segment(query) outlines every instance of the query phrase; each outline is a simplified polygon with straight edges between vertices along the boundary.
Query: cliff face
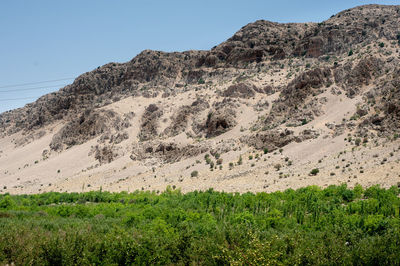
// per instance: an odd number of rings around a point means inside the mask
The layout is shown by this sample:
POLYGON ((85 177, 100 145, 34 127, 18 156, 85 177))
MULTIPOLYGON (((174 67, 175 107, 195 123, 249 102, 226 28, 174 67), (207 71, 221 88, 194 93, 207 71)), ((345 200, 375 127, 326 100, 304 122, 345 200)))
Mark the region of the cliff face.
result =
MULTIPOLYGON (((251 150, 273 151, 292 146, 294 155, 299 155, 299 163, 288 164, 287 175, 307 171, 305 160, 314 161, 313 154, 322 154, 322 143, 327 147, 340 137, 340 146, 327 148, 323 156, 332 157, 325 171, 333 171, 334 155, 346 148, 346 140, 362 139, 364 146, 387 139, 397 140, 400 124, 399 97, 400 6, 367 5, 345 10, 320 23, 276 23, 262 20, 246 25, 226 41, 208 51, 165 52, 145 50, 127 63, 110 63, 81 75, 71 84, 54 93, 43 96, 35 102, 18 109, 0 114, 0 140, 7 140, 10 155, 40 143, 40 156, 45 163, 67 155, 70 151, 81 152, 73 162, 78 166, 71 168, 66 177, 74 176, 81 177, 88 171, 92 174, 99 165, 110 165, 117 173, 138 176, 153 186, 147 176, 153 176, 154 168, 169 169, 172 181, 179 168, 182 173, 195 166, 202 173, 199 161, 206 151, 217 158, 222 154, 232 154, 223 158, 231 161, 219 175, 213 170, 211 175, 204 179, 206 184, 225 184, 234 164, 232 157, 247 156, 251 150), (146 169, 151 166, 152 172, 132 174, 129 169, 146 169), (114 164, 130 161, 124 169, 116 169, 114 164), (310 151, 309 155, 303 155, 299 147, 310 151), (172 166, 192 161, 191 166, 172 166)), ((252 176, 255 169, 250 162, 238 176, 252 176)), ((0 169, 11 161, 3 154, 0 146, 0 169)), ((165 179, 156 181, 160 186, 171 183, 167 172, 161 172, 165 179)), ((38 163, 38 175, 45 178, 54 174, 43 169, 38 163)), ((13 174, 3 174, 6 179, 19 175, 21 166, 15 165, 13 174)), ((261 169, 268 169, 276 159, 265 158, 261 169)), ((383 167, 371 157, 368 162, 373 167, 383 167)), ((336 173, 338 180, 348 173, 336 173)), ((359 151, 365 155, 371 152, 359 151)))

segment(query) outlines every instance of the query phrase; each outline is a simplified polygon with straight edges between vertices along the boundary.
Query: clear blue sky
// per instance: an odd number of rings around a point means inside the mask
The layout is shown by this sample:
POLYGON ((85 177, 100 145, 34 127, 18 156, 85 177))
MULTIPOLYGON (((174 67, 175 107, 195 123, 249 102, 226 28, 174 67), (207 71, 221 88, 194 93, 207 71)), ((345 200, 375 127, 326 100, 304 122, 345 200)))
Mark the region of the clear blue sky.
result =
MULTIPOLYGON (((200 1, 180 0, 144 0, 140 1, 104 0, 70 0, 66 1, 44 0, 0 0, 0 112, 20 107, 36 99, 8 100, 17 98, 36 97, 58 89, 61 85, 73 82, 71 80, 17 87, 10 87, 10 85, 68 78, 74 78, 83 73, 109 62, 127 62, 144 49, 150 49, 168 51, 180 51, 194 49, 209 49, 230 37, 243 26, 258 19, 262 19, 280 22, 319 22, 342 10, 359 5, 373 3, 369 1, 338 0, 334 1, 308 0, 284 0, 276 1, 256 0, 252 1, 222 0, 204 0, 200 1), (44 89, 4 92, 6 90, 33 88, 43 86, 44 89)), ((373 2, 380 4, 400 4, 398 1, 379 1, 373 2)))

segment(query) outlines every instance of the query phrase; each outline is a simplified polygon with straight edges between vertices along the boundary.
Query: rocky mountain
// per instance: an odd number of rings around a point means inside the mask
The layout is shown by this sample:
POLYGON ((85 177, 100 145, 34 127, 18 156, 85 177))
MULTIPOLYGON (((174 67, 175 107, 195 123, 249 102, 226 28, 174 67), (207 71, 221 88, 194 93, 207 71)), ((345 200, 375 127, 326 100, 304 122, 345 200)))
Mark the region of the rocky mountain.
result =
POLYGON ((400 69, 399 65, 400 33, 400 6, 366 5, 343 11, 320 23, 278 23, 262 20, 246 25, 226 41, 208 51, 165 52, 145 50, 127 63, 110 63, 80 76, 71 84, 54 93, 48 94, 22 108, 0 114, 0 192, 27 193, 42 191, 78 191, 103 188, 109 190, 163 190, 168 185, 180 187, 185 191, 212 188, 228 191, 270 191, 316 184, 323 186, 345 182, 351 185, 358 183, 365 185, 378 184, 388 186, 399 183, 400 142, 398 138, 400 122, 400 69))

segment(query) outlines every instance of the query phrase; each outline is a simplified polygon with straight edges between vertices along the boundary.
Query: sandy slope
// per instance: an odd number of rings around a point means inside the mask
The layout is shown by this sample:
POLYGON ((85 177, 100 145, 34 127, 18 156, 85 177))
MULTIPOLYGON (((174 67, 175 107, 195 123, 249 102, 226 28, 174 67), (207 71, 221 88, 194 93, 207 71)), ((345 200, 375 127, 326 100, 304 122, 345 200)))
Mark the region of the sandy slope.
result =
MULTIPOLYGON (((376 184, 387 186, 396 185, 399 180, 400 141, 392 142, 380 139, 378 143, 369 142, 362 146, 355 147, 345 140, 347 133, 334 137, 331 130, 324 125, 328 123, 340 123, 343 118, 348 119, 354 114, 359 97, 351 99, 343 95, 332 95, 328 90, 317 97, 326 97, 327 101, 323 108, 324 114, 304 126, 292 128, 296 133, 306 129, 312 129, 319 132, 319 137, 299 143, 294 142, 284 147, 283 151, 265 154, 261 151, 256 151, 241 143, 238 149, 222 154, 222 169, 211 170, 205 163, 204 154, 170 164, 161 162, 155 158, 142 161, 132 161, 130 157, 132 145, 138 142, 137 135, 139 131, 140 119, 145 107, 152 103, 162 104, 167 111, 159 128, 163 129, 168 125, 168 120, 179 106, 190 103, 199 95, 207 96, 210 102, 217 101, 218 97, 211 88, 200 92, 186 92, 175 97, 165 98, 128 98, 106 107, 122 114, 134 111, 135 117, 131 120, 132 125, 128 130, 130 137, 120 148, 120 157, 108 164, 101 165, 89 154, 92 146, 96 145, 97 138, 81 145, 75 146, 61 153, 51 153, 47 159, 42 154, 48 147, 54 133, 48 128, 46 135, 25 146, 15 147, 13 140, 21 138, 21 134, 0 139, 0 178, 1 192, 20 193, 34 193, 48 191, 84 191, 101 189, 113 191, 155 190, 162 191, 169 185, 179 187, 182 191, 205 190, 212 187, 217 190, 242 192, 251 191, 274 191, 313 185, 326 186, 332 184, 347 183, 352 186, 358 183, 365 186, 376 184), (309 174, 312 168, 317 168, 321 171, 314 177, 309 174), (236 165, 240 155, 243 159, 243 165, 236 165), (196 177, 191 177, 191 172, 196 170, 200 174, 196 177), (277 163, 283 165, 279 171, 274 168, 277 163), (229 162, 235 164, 230 170, 229 162), (249 160, 249 155, 253 155, 253 159, 249 160), (255 158, 258 153, 260 158, 255 158)), ((257 121, 258 117, 269 112, 270 108, 256 112, 252 106, 260 100, 272 101, 279 97, 277 93, 267 97, 260 94, 253 99, 241 100, 237 118, 238 124, 231 130, 217 137, 204 141, 213 146, 222 142, 232 140, 237 143, 239 137, 249 133, 251 125, 257 121)), ((167 140, 181 144, 196 143, 196 139, 191 138, 183 133, 167 140)))

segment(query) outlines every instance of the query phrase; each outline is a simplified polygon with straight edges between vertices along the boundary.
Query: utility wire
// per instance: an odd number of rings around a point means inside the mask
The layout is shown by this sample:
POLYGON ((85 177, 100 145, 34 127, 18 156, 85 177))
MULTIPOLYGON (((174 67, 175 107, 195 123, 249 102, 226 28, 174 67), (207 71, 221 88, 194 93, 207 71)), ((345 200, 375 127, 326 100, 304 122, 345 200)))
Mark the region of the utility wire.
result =
POLYGON ((0 90, 0 93, 11 92, 24 91, 35 90, 46 89, 59 88, 67 85, 69 84, 61 84, 57 85, 54 85, 50 87, 40 87, 24 88, 20 89, 6 90, 0 90))
POLYGON ((4 99, 0 99, 0 101, 8 101, 21 100, 32 99, 36 99, 39 97, 25 97, 21 98, 16 98, 4 99))
POLYGON ((64 79, 49 80, 45 81, 33 82, 29 83, 15 84, 10 85, 0 86, 0 88, 6 88, 19 87, 23 86, 39 84, 46 83, 54 82, 59 81, 71 80, 75 78, 62 78, 64 79))

